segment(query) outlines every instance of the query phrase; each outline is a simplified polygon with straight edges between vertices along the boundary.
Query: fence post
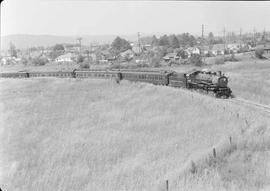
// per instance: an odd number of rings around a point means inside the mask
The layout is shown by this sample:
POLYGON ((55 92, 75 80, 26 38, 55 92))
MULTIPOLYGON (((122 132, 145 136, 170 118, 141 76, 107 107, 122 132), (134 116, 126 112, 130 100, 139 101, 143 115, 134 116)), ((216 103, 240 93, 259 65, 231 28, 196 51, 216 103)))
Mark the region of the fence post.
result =
POLYGON ((169 182, 170 181, 166 180, 166 191, 169 191, 169 182))

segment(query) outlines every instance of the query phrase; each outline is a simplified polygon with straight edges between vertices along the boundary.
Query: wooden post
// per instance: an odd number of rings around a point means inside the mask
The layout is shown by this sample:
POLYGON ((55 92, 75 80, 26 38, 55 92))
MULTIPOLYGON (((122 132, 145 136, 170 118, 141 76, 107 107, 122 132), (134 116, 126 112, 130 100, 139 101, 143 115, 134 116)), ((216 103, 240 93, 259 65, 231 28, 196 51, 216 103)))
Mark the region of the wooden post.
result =
POLYGON ((215 159, 216 157, 216 151, 214 147, 213 149, 213 155, 215 159))
POLYGON ((230 135, 229 140, 231 146, 232 143, 232 137, 230 135))
POLYGON ((169 183, 167 179, 166 182, 166 191, 169 191, 169 183))

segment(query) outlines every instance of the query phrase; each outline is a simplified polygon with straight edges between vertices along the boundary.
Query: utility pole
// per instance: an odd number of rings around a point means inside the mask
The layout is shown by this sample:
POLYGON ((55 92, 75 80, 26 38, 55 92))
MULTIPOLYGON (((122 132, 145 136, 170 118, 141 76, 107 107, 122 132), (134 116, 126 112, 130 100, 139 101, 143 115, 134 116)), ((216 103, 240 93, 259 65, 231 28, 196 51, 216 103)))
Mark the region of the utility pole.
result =
POLYGON ((139 53, 141 53, 141 47, 140 36, 140 32, 138 32, 138 41, 139 53))
POLYGON ((253 32, 253 40, 254 46, 256 46, 255 37, 256 29, 254 27, 253 32))
POLYGON ((202 34, 201 38, 202 38, 201 48, 202 54, 201 54, 204 60, 205 60, 204 55, 204 24, 202 24, 202 34))
POLYGON ((204 39, 204 24, 202 24, 202 39, 204 39))
POLYGON ((79 41, 79 47, 80 49, 79 50, 81 55, 81 43, 82 39, 83 38, 79 37, 75 40, 79 41))
POLYGON ((242 44, 242 28, 240 28, 240 47, 243 47, 241 46, 242 44))
POLYGON ((223 30, 223 34, 224 48, 224 54, 225 56, 226 43, 226 35, 225 37, 226 33, 225 26, 223 30))
POLYGON ((2 39, 2 37, 1 28, 2 30, 1 23, 2 25, 1 20, 1 12, 2 14, 1 9, 1 3, 4 1, 0 1, 0 57, 2 53, 2 44, 1 46, 2 39))
POLYGON ((266 46, 266 36, 265 27, 264 29, 263 36, 264 46, 266 46))

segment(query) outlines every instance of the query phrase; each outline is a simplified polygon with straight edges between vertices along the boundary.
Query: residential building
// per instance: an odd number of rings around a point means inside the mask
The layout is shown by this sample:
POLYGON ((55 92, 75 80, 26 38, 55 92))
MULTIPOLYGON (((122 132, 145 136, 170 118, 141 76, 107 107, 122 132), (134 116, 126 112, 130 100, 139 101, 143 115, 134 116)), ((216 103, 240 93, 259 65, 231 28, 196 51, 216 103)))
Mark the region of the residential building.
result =
POLYGON ((180 59, 180 57, 179 53, 169 53, 167 54, 162 58, 166 61, 176 61, 180 59))
POLYGON ((55 61, 58 62, 73 62, 73 61, 75 57, 75 55, 71 53, 67 53, 67 54, 62 55, 56 58, 55 61))

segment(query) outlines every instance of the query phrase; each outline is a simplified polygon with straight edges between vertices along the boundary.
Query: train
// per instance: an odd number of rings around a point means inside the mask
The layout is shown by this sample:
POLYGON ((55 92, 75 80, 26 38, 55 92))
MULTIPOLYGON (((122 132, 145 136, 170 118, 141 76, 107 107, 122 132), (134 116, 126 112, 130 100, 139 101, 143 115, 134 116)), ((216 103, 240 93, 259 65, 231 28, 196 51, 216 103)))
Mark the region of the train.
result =
POLYGON ((197 70, 185 73, 181 73, 170 70, 118 70, 80 69, 76 69, 71 71, 54 71, 32 72, 24 71, 4 73, 0 73, 0 78, 23 78, 46 77, 73 78, 79 78, 81 79, 86 78, 109 79, 115 79, 118 84, 122 80, 126 80, 130 81, 139 82, 151 83, 151 84, 167 86, 178 88, 185 88, 191 90, 201 90, 206 93, 210 93, 214 94, 218 98, 227 98, 232 97, 232 92, 228 85, 228 78, 225 74, 220 71, 215 72, 206 70, 197 70))

